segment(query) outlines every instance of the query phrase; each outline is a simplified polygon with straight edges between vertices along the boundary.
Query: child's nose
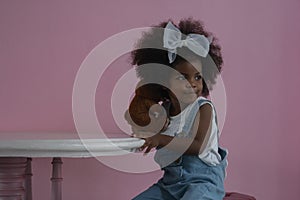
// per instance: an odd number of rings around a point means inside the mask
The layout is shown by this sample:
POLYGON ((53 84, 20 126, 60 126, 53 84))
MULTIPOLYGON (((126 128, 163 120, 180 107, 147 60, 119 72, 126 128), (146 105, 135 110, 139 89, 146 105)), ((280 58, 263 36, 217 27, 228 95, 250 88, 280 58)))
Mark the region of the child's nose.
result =
POLYGON ((195 80, 191 79, 190 78, 187 82, 187 87, 196 87, 196 85, 195 80))

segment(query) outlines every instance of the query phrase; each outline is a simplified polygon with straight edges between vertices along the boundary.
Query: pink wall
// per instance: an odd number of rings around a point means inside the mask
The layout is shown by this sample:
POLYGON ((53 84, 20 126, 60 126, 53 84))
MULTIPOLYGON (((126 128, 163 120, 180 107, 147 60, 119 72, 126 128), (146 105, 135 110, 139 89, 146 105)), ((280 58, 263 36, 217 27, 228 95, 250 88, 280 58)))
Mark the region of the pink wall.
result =
MULTIPOLYGON (((226 185, 227 190, 248 193, 265 200, 298 199, 300 195, 300 161, 297 148, 300 138, 297 125, 300 114, 298 104, 300 97, 299 89, 300 83, 299 74, 300 28, 298 24, 300 4, 298 0, 281 1, 277 0, 243 1, 238 0, 216 1, 202 1, 196 0, 185 2, 164 1, 160 3, 153 1, 82 1, 78 0, 60 1, 0 1, 0 70, 0 127, 1 139, 15 132, 74 132, 75 128, 72 116, 72 89, 76 74, 83 60, 93 48, 108 37, 119 32, 133 28, 151 25, 170 18, 176 20, 191 16, 204 21, 208 29, 217 35, 222 45, 225 62, 223 77, 227 94, 227 113, 225 125, 222 134, 222 144, 230 150, 228 174, 226 185)), ((63 196, 65 200, 78 199, 129 199, 155 181, 161 175, 158 171, 145 174, 130 174, 110 169, 94 159, 64 159, 64 191, 63 196)), ((35 199, 49 199, 50 189, 49 178, 50 174, 49 159, 34 159, 33 164, 34 175, 33 182, 35 199)), ((116 79, 131 67, 125 60, 121 61, 122 71, 117 68, 121 63, 114 63, 107 73, 112 77, 100 83, 96 97, 98 112, 109 99, 104 95, 104 91, 110 92, 116 79)), ((106 109, 97 115, 109 132, 117 132, 118 128, 112 122, 111 114, 106 109)), ((57 135, 49 134, 40 137, 57 137, 57 135)), ((30 135, 23 134, 19 137, 25 138, 30 135)))

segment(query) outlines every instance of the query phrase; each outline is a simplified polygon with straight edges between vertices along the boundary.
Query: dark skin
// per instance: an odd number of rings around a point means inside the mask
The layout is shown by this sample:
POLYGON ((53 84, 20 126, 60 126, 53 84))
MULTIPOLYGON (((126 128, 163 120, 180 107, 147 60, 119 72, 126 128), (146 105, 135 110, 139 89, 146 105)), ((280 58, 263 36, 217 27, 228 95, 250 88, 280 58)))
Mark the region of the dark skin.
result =
MULTIPOLYGON (((206 145, 208 140, 211 126, 212 116, 212 108, 208 103, 200 107, 196 117, 189 137, 175 137, 164 135, 159 133, 154 135, 150 133, 144 132, 136 132, 133 134, 135 138, 136 137, 144 139, 145 141, 144 145, 139 149, 146 154, 150 152, 153 148, 160 147, 165 147, 165 146, 169 149, 181 152, 185 154, 196 155, 202 152, 206 145)), ((174 94, 170 94, 172 104, 171 113, 175 115, 179 114, 184 108, 196 100, 197 97, 200 96, 203 88, 203 82, 200 71, 202 67, 200 62, 196 62, 192 64, 185 62, 183 62, 178 64, 175 68, 179 73, 175 73, 171 75, 169 83, 170 88, 174 94), (196 65, 197 69, 194 67, 196 65)))

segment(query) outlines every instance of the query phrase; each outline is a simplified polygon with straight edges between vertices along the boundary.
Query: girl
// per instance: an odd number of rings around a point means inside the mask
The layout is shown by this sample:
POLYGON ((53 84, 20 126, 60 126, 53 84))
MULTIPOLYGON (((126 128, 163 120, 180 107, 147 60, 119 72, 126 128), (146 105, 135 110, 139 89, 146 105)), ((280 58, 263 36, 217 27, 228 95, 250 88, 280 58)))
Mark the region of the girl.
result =
POLYGON ((170 121, 169 125, 166 130, 151 136, 146 133, 141 131, 134 132, 134 136, 145 139, 145 142, 141 149, 145 153, 149 153, 151 149, 156 148, 155 160, 161 167, 164 172, 163 177, 155 184, 141 194, 134 198, 134 200, 184 200, 209 199, 216 200, 221 199, 225 196, 224 187, 225 169, 227 165, 227 151, 219 147, 219 134, 217 123, 216 112, 212 103, 205 98, 209 95, 209 90, 215 82, 216 77, 219 73, 223 62, 220 50, 220 46, 216 43, 216 39, 209 33, 205 31, 202 24, 198 21, 190 18, 179 22, 178 27, 171 21, 165 22, 154 28, 149 32, 144 34, 137 44, 137 50, 132 52, 133 64, 137 66, 136 70, 139 77, 146 82, 155 82, 159 84, 165 92, 161 92, 162 98, 166 99, 171 103, 169 111, 170 121))

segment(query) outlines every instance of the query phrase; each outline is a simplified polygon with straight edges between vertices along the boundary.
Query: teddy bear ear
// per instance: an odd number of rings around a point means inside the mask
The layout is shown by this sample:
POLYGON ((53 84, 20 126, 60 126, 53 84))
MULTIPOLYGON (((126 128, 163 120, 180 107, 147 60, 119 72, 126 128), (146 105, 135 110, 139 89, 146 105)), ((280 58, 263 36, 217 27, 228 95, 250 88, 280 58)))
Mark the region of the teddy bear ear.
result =
POLYGON ((130 115, 129 110, 127 109, 124 114, 124 116, 125 120, 129 123, 127 124, 132 124, 132 121, 130 115))

